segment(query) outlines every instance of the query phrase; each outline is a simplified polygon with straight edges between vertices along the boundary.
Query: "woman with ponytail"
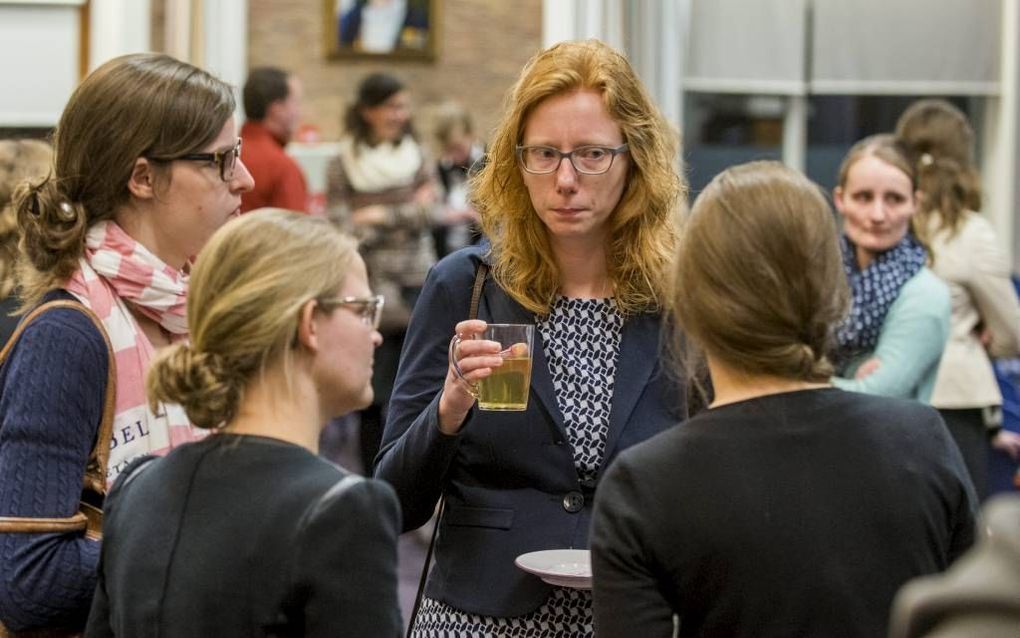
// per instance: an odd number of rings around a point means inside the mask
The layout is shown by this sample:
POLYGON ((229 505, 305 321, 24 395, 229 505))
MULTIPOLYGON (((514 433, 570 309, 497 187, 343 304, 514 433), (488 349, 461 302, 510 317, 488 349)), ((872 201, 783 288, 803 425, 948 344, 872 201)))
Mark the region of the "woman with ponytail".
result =
POLYGON ((596 632, 599 637, 692 636, 762 637, 813 636, 873 637, 885 635, 891 602, 898 588, 910 578, 943 570, 973 541, 974 502, 961 458, 935 410, 918 402, 846 392, 831 387, 830 352, 838 322, 845 316, 849 297, 833 215, 820 189, 800 174, 775 162, 756 162, 724 170, 702 192, 695 203, 676 252, 669 306, 680 344, 694 343, 705 356, 715 392, 712 405, 686 422, 622 452, 606 474, 597 493, 592 532, 592 560, 596 632))
POLYGON ((922 195, 918 212, 919 226, 929 238, 933 260, 932 271, 950 287, 952 305, 950 335, 939 365, 931 401, 938 408, 961 449, 980 497, 986 495, 989 443, 1020 460, 1020 437, 1001 429, 1001 396, 989 357, 1016 357, 1020 352, 1020 305, 1011 283, 1009 264, 990 223, 977 212, 981 207, 980 180, 973 163, 974 133, 964 114, 945 100, 927 99, 912 104, 897 122, 897 134, 909 151, 918 172, 919 189, 922 195))
MULTIPOLYGON (((57 299, 74 302, 91 311, 99 325, 78 309, 64 307, 48 310, 26 326, 0 369, 0 520, 16 521, 69 518, 78 511, 85 468, 99 431, 110 363, 107 338, 115 360, 113 421, 106 476, 109 483, 137 456, 163 452, 198 437, 182 408, 169 403, 145 404, 143 376, 157 350, 187 339, 186 303, 189 263, 219 226, 238 213, 241 193, 252 188, 252 178, 238 158, 239 146, 233 115, 235 104, 231 87, 198 68, 161 54, 132 54, 111 60, 92 72, 72 94, 58 124, 54 138, 55 164, 49 177, 19 187, 12 202, 20 233, 19 291, 25 312, 57 299)), ((11 631, 77 632, 83 627, 95 587, 100 543, 81 532, 23 533, 9 529, 0 535, 0 621, 11 631)))
POLYGON ((107 498, 104 545, 95 600, 86 636, 351 636, 394 637, 401 631, 396 578, 396 541, 401 519, 395 494, 384 482, 354 477, 316 455, 321 427, 330 419, 370 404, 373 352, 383 339, 377 330, 383 298, 370 294, 365 268, 352 239, 333 229, 329 222, 281 210, 261 210, 229 222, 201 253, 194 270, 188 308, 191 344, 176 344, 157 356, 145 384, 151 404, 179 403, 196 426, 214 431, 204 440, 177 448, 164 458, 140 460, 126 470, 107 498))

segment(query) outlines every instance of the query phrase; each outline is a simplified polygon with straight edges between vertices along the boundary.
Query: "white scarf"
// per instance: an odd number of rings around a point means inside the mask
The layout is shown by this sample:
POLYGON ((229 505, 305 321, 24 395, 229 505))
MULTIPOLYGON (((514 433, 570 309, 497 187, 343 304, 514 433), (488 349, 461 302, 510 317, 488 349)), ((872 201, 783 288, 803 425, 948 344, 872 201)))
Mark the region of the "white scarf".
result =
POLYGON ((350 185, 356 191, 362 193, 375 193, 411 185, 421 167, 423 159, 419 146, 411 136, 407 135, 396 145, 385 142, 373 147, 363 143, 356 143, 352 138, 348 137, 341 141, 339 156, 350 185))

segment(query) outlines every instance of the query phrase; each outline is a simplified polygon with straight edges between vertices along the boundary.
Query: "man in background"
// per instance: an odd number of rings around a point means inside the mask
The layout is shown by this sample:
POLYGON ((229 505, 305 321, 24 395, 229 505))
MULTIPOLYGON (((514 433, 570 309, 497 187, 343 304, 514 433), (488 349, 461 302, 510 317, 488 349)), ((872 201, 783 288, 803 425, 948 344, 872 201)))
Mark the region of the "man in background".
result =
POLYGON ((276 207, 307 213, 308 198, 306 181, 300 167, 283 149, 294 134, 300 115, 301 85, 295 76, 275 67, 259 67, 251 71, 243 89, 243 104, 247 120, 241 128, 242 147, 240 157, 254 178, 255 186, 253 190, 242 194, 242 212, 264 207, 276 207))

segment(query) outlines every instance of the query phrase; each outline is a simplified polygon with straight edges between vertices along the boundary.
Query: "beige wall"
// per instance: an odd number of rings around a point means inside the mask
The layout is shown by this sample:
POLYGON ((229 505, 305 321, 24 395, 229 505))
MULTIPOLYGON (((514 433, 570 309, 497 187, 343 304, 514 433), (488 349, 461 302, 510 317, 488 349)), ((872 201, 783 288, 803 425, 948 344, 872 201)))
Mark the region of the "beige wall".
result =
MULTIPOLYGON (((340 119, 360 80, 370 72, 385 71, 398 76, 409 86, 418 114, 425 115, 427 105, 451 98, 461 100, 472 112, 480 132, 487 133, 501 111, 504 96, 526 61, 541 45, 541 0, 440 0, 439 49, 433 62, 353 60, 349 59, 328 60, 323 50, 323 20, 323 0, 249 0, 249 66, 274 65, 298 73, 305 87, 304 120, 319 127, 325 140, 336 140, 341 132, 340 119)), ((426 118, 415 117, 424 133, 428 128, 426 118)))

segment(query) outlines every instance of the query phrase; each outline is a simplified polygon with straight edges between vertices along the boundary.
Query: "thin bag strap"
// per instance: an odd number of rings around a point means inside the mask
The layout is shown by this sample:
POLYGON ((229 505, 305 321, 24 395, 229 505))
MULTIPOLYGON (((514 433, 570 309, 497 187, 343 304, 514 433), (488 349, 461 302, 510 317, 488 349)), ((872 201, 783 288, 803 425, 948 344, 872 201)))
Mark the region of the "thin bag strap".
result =
MULTIPOLYGON (((83 488, 104 496, 106 492, 106 478, 115 411, 116 385, 116 358, 108 335, 101 321, 90 309, 79 302, 67 300, 56 300, 40 305, 32 311, 20 322, 0 353, 0 366, 3 365, 24 332, 38 317, 48 311, 63 308, 75 310, 89 318, 103 338, 108 358, 108 371, 101 419, 94 445, 88 458, 83 478, 83 488)), ((49 526, 49 531, 66 519, 42 519, 20 518, 24 521, 38 520, 40 525, 49 526)), ((72 524, 78 527, 80 514, 70 518, 76 521, 72 524)))
POLYGON ((475 278, 473 286, 469 312, 469 319, 477 319, 480 300, 484 283, 488 270, 488 266, 484 263, 480 262, 476 270, 475 278))
MULTIPOLYGON (((407 628, 406 638, 411 638, 415 627, 425 587, 439 528, 445 509, 446 500, 444 492, 440 497, 435 525, 431 535, 421 574, 418 589, 407 628)), ((480 300, 484 283, 489 267, 481 261, 476 269, 469 311, 469 319, 477 319, 480 300)))

